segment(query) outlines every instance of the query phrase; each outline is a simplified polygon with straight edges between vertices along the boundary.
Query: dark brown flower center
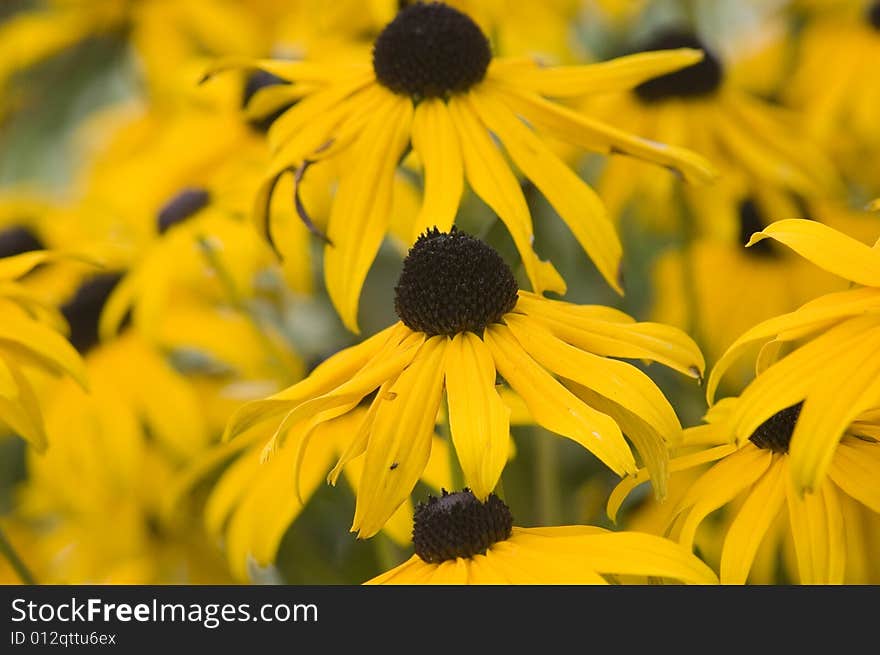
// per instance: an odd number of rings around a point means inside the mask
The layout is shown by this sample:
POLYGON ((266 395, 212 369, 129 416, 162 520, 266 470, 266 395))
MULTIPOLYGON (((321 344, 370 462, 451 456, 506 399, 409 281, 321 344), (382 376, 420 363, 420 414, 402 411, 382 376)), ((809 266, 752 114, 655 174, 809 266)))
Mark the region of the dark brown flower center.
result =
POLYGON ((468 488, 451 494, 443 490, 440 498, 431 496, 425 503, 420 503, 415 511, 414 518, 413 540, 416 554, 427 563, 437 563, 458 558, 470 558, 478 554, 484 554, 494 543, 508 539, 512 530, 513 518, 507 505, 494 494, 490 494, 485 503, 480 502, 468 488))
POLYGON ((474 21, 463 13, 439 2, 425 3, 419 2, 403 8, 378 36, 373 47, 373 65, 377 81, 395 93, 409 96, 416 100, 424 98, 443 97, 466 91, 484 78, 491 58, 489 41, 474 21))
POLYGON ((448 234, 433 228, 420 236, 407 255, 395 292, 395 309, 402 322, 414 331, 430 335, 452 335, 469 331, 480 335, 488 324, 497 322, 516 305, 518 286, 510 269, 496 251, 481 241, 453 227, 448 234))
POLYGON ((660 33, 644 44, 640 51, 668 50, 682 48, 692 48, 704 50, 705 56, 701 61, 685 68, 649 80, 637 86, 634 90, 638 98, 644 102, 651 103, 673 98, 695 98, 710 95, 718 89, 723 79, 723 68, 719 59, 692 33, 680 30, 667 30, 660 33))
POLYGON ((799 402, 776 413, 759 426, 748 439, 759 448, 770 450, 775 453, 788 453, 790 441, 804 402, 799 402))

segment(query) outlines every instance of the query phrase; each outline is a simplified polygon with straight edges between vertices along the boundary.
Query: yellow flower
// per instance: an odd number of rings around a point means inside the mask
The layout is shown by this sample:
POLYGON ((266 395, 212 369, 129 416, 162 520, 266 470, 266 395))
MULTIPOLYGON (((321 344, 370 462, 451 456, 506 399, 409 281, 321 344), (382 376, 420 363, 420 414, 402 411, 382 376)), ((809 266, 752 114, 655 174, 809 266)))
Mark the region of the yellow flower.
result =
POLYGON ((776 222, 751 237, 750 246, 766 238, 777 240, 820 267, 853 283, 853 288, 819 297, 790 313, 770 319, 750 329, 731 345, 713 369, 707 384, 707 398, 712 402, 719 383, 733 362, 752 347, 763 345, 758 361, 762 373, 745 391, 731 418, 732 429, 738 444, 744 443, 763 422, 784 409, 803 401, 804 405, 792 439, 790 466, 795 486, 800 493, 819 489, 832 461, 837 444, 855 418, 863 412, 877 406, 880 399, 880 248, 872 248, 818 222, 792 219, 776 222), (776 361, 787 347, 792 351, 776 361))
POLYGON ((85 368, 77 352, 64 336, 68 328, 65 319, 57 309, 44 303, 21 283, 21 279, 39 265, 66 256, 43 250, 37 250, 0 259, 0 312, 3 318, 0 322, 0 421, 38 450, 44 450, 48 442, 43 418, 42 399, 34 386, 32 370, 45 374, 66 373, 85 389, 87 385, 85 368))
MULTIPOLYGON (((175 483, 167 498, 169 511, 174 511, 183 495, 225 463, 229 463, 209 495, 204 512, 204 520, 207 531, 223 542, 231 571, 239 579, 247 582, 251 565, 266 567, 274 562, 283 537, 304 509, 335 460, 345 451, 352 434, 357 432, 365 417, 368 408, 361 406, 352 411, 318 426, 307 450, 301 454, 294 443, 289 442, 268 461, 263 461, 261 435, 258 431, 252 431, 230 442, 219 445, 194 462, 175 483), (302 456, 298 484, 291 475, 298 456, 302 456)), ((450 461, 447 442, 432 434, 431 456, 421 475, 421 482, 436 492, 451 485, 450 461)), ((408 544, 412 518, 412 504, 404 501, 382 530, 398 544, 408 544)), ((363 457, 351 461, 345 471, 347 481, 356 492, 361 478, 363 457)))
MULTIPOLYGON (((686 470, 711 462, 717 462, 690 485, 673 509, 667 531, 688 548, 692 548, 698 528, 714 510, 735 502, 740 503, 736 511, 725 516, 726 533, 721 550, 720 577, 722 584, 744 584, 749 577, 757 553, 763 542, 770 542, 772 555, 784 534, 792 539, 797 560, 797 577, 802 584, 842 584, 845 580, 847 552, 864 548, 864 541, 850 535, 859 525, 848 527, 844 511, 845 495, 874 512, 880 512, 880 443, 876 440, 880 427, 880 414, 875 410, 858 415, 833 449, 828 477, 806 494, 797 489, 792 480, 793 457, 788 452, 797 439, 805 436, 801 419, 806 404, 799 402, 780 410, 755 428, 746 442, 739 445, 730 443, 734 437, 731 427, 747 405, 751 387, 740 397, 721 400, 707 415, 708 425, 686 430, 683 445, 693 452, 670 459, 670 470, 686 470)), ((609 499, 609 516, 614 518, 623 499, 632 488, 650 476, 645 470, 621 483, 609 499)), ((760 375, 752 386, 760 385, 764 376, 760 375)))
POLYGON ((416 3, 402 10, 375 40, 372 65, 367 61, 246 61, 235 59, 218 63, 208 74, 232 67, 255 66, 293 83, 280 94, 253 100, 266 113, 297 100, 274 124, 267 135, 275 157, 255 203, 254 217, 262 233, 271 239, 271 227, 264 210, 279 178, 290 172, 300 178, 327 159, 340 161, 340 180, 329 219, 324 261, 325 282, 331 299, 347 327, 357 332, 357 312, 361 287, 388 228, 392 183, 399 163, 411 147, 424 168, 425 190, 422 209, 412 222, 409 241, 429 227, 449 230, 455 218, 466 178, 472 190, 504 221, 517 247, 534 292, 564 291, 566 285, 554 267, 534 253, 531 217, 518 180, 492 136, 496 136, 515 165, 543 192, 609 283, 620 292, 619 269, 621 246, 599 198, 550 148, 540 135, 545 134, 593 151, 626 153, 678 170, 689 180, 710 178, 712 173, 706 161, 692 153, 646 140, 587 117, 548 99, 627 89, 651 77, 696 62, 702 55, 689 49, 642 54, 590 66, 542 67, 528 59, 493 58, 487 38, 469 17, 445 5, 416 3))
POLYGON ((467 483, 482 500, 494 489, 508 456, 510 410, 495 389, 498 374, 523 399, 536 423, 585 447, 619 475, 634 471, 636 462, 623 433, 631 439, 646 464, 657 473, 658 492, 662 495, 667 441, 676 442, 681 427, 671 406, 653 382, 634 366, 607 357, 655 360, 698 379, 704 362, 695 344, 679 330, 658 324, 638 323, 622 312, 602 306, 578 306, 519 291, 511 272, 495 250, 454 228, 449 234, 434 229, 421 235, 407 257, 396 289, 395 308, 401 321, 370 338, 329 358, 301 382, 269 398, 244 405, 230 421, 226 437, 233 437, 256 425, 276 425, 265 449, 267 457, 293 437, 300 452, 308 445, 314 427, 352 410, 372 391, 379 389, 359 430, 353 434, 329 478, 333 483, 345 465, 358 454, 366 455, 352 530, 364 538, 375 534, 408 496, 428 460, 435 421, 445 386, 452 438, 467 483))
POLYGON ((656 536, 631 532, 611 532, 594 526, 573 526, 526 528, 513 526, 513 518, 507 505, 493 493, 482 503, 469 489, 432 498, 417 508, 414 520, 413 538, 416 554, 399 566, 367 582, 375 584, 606 584, 617 575, 662 578, 685 583, 710 584, 717 582, 716 576, 704 563, 673 542, 656 536))
POLYGON ((132 332, 91 351, 85 358, 91 387, 88 395, 67 379, 48 389, 43 398, 46 427, 52 445, 44 454, 27 456, 28 477, 21 485, 16 517, 30 526, 38 546, 34 551, 40 582, 158 584, 162 583, 211 582, 229 580, 221 554, 197 527, 198 521, 180 512, 170 517, 160 511, 176 470, 202 453, 211 439, 199 398, 186 379, 172 368, 157 351, 132 332))
POLYGON ((601 117, 609 117, 624 128, 658 141, 680 144, 705 156, 719 168, 720 178, 710 186, 681 185, 674 175, 624 158, 610 158, 596 183, 613 216, 618 216, 629 203, 635 203, 644 220, 665 230, 682 232, 680 197, 685 200, 694 224, 684 229, 730 241, 737 235, 737 209, 742 201, 774 201, 774 196, 793 192, 810 198, 838 186, 836 173, 823 153, 800 132, 798 116, 754 95, 736 75, 737 67, 724 60, 693 33, 678 29, 665 29, 655 34, 640 46, 646 50, 689 47, 703 49, 706 57, 701 62, 642 83, 626 94, 608 94, 582 104, 601 117))

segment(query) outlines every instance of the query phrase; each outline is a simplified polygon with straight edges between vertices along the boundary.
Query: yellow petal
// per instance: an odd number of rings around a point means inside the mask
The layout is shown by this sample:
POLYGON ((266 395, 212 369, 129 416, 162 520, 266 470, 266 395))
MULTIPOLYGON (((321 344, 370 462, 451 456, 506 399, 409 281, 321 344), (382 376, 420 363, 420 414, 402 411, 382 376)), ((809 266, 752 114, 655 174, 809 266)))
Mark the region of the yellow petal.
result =
POLYGON ((440 403, 444 374, 444 361, 448 339, 444 335, 427 339, 411 364, 400 376, 378 409, 365 456, 363 476, 359 487, 352 531, 358 531, 358 538, 367 538, 377 533, 398 507, 409 495, 425 467, 429 457, 436 416, 440 403))
POLYGON ((492 357, 482 340, 473 333, 468 332, 454 336, 448 348, 446 366, 446 385, 448 398, 450 427, 454 445, 467 485, 480 500, 485 500, 495 487, 508 458, 509 430, 509 410, 502 401, 495 388, 496 371, 492 357))
POLYGON ((652 535, 633 532, 608 532, 573 539, 582 549, 582 556, 598 571, 605 573, 652 576, 675 579, 686 583, 703 584, 716 584, 718 580, 714 572, 687 549, 667 539, 652 535))
POLYGON ((880 405, 880 328, 867 334, 838 358, 818 378, 808 394, 797 422, 790 444, 791 471, 796 488, 802 491, 816 489, 823 479, 840 440, 850 424, 864 411, 880 405))
POLYGON ((577 305, 546 299, 520 299, 515 309, 537 319, 560 339, 582 350, 603 356, 656 361, 692 377, 700 378, 705 365, 702 354, 694 341, 682 331, 676 328, 658 323, 640 322, 625 323, 617 321, 612 322, 586 317, 577 311, 577 305))
POLYGON ((618 153, 633 156, 668 168, 682 175, 686 181, 693 183, 705 183, 713 180, 717 174, 713 166, 701 156, 688 150, 660 143, 631 134, 580 114, 573 110, 554 103, 535 94, 516 89, 512 86, 502 85, 486 81, 504 95, 505 103, 528 120, 531 124, 557 138, 585 149, 609 154, 618 153))
POLYGON ((790 525, 794 542, 800 580, 800 584, 842 584, 843 580, 845 552, 842 511, 833 485, 826 483, 815 493, 809 493, 800 498, 800 493, 791 483, 786 486, 790 525))
POLYGON ((623 293, 620 277, 622 248, 614 226, 608 216, 602 201, 589 185, 575 173, 530 129, 516 116, 490 90, 469 93, 469 103, 489 129, 499 138, 513 161, 526 177, 534 183, 560 216, 606 280, 619 293, 623 293))
POLYGON ((392 584, 418 584, 422 583, 426 569, 432 570, 436 565, 426 564, 419 556, 414 554, 407 561, 392 569, 375 577, 363 583, 367 585, 392 584))
POLYGON ((731 344, 713 368, 708 378, 706 391, 709 404, 713 402, 716 391, 724 374, 730 367, 752 344, 779 336, 777 340, 784 341, 805 337, 813 331, 827 327, 843 318, 859 315, 880 307, 880 296, 875 289, 865 288, 827 294, 802 306, 796 311, 769 319, 751 328, 731 344))
POLYGON ((829 477, 840 489, 875 512, 880 514, 880 444, 845 437, 837 447, 829 469, 829 477))
POLYGON ((436 226, 441 232, 448 232, 453 225, 462 195, 464 174, 461 150, 454 124, 444 101, 439 99, 426 99, 419 103, 415 111, 412 128, 412 145, 424 165, 424 194, 422 207, 413 225, 412 236, 413 241, 427 229, 436 226))
POLYGON ((688 490, 677 506, 673 516, 677 515, 690 508, 684 518, 678 540, 688 548, 692 549, 694 538, 700 523, 713 511, 730 502, 742 491, 759 479, 769 467, 772 461, 772 452, 748 445, 721 460, 699 478, 688 490))
POLYGON ((524 351, 507 326, 491 325, 485 332, 485 342, 491 353, 498 371, 518 394, 522 397, 538 424, 553 432, 572 439, 594 454, 618 475, 635 472, 636 468, 634 458, 616 422, 608 416, 590 408, 557 381, 524 351))
POLYGON ((722 550, 720 577, 722 584, 745 584, 759 546, 765 535, 782 508, 787 482, 787 473, 783 458, 778 458, 757 482, 740 509, 730 527, 725 538, 722 550))
POLYGON ((747 245, 752 245, 766 238, 772 238, 788 246, 807 259, 823 269, 843 278, 866 286, 880 287, 880 250, 872 248, 819 222, 810 220, 789 219, 775 222, 760 232, 754 233, 747 245))
POLYGON ((387 106, 375 113, 362 132, 352 154, 357 167, 346 172, 341 179, 328 224, 328 236, 331 242, 325 248, 324 268, 327 291, 344 324, 353 332, 358 333, 357 312, 362 285, 388 228, 394 175, 398 162, 408 143, 413 111, 411 102, 407 99, 392 96, 387 106))
POLYGON ((0 323, 0 351, 19 352, 31 356, 42 366, 53 372, 63 371, 72 377, 84 389, 88 389, 87 374, 82 359, 70 343, 60 335, 42 324, 15 316, 6 315, 0 323))
POLYGON ((564 281, 551 263, 540 260, 533 249, 534 234, 529 210, 518 181, 506 161, 465 99, 454 97, 448 103, 449 110, 459 136, 466 176, 473 191, 494 211, 507 227, 519 252, 534 291, 539 294, 548 291, 564 293, 566 289, 564 281))
POLYGON ((0 422, 4 423, 16 434, 32 445, 37 452, 42 452, 46 447, 48 442, 41 409, 36 394, 25 376, 14 367, 9 367, 9 371, 13 377, 17 392, 13 398, 0 394, 0 422))
POLYGON ((703 59, 703 52, 695 49, 682 48, 678 49, 636 53, 593 64, 555 67, 518 67, 506 75, 499 75, 502 79, 544 95, 561 98, 582 96, 590 94, 626 91, 649 79, 695 64, 703 59))

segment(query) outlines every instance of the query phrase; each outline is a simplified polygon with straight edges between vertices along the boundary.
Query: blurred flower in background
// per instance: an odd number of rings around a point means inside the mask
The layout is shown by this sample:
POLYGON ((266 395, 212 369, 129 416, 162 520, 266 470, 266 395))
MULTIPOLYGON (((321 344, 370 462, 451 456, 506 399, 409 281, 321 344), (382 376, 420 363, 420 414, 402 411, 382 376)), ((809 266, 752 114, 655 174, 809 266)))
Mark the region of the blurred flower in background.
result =
POLYGON ((880 4, 867 0, 555 0, 535 4, 502 0, 322 2, 315 0, 7 0, 0 12, 0 580, 52 583, 416 583, 877 582, 880 537, 877 319, 880 140, 874 115, 880 93, 872 68, 880 51, 880 4), (451 272, 448 244, 466 245, 451 272))

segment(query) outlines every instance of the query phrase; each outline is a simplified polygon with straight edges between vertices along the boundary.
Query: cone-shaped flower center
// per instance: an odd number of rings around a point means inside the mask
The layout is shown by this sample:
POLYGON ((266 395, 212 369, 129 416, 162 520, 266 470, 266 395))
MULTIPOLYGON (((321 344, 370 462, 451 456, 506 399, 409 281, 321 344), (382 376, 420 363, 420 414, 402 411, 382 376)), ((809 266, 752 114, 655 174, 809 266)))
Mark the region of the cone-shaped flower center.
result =
POLYGON ((717 90, 723 80, 723 68, 718 58, 704 46, 698 38, 689 32, 677 30, 663 31, 644 45, 641 51, 665 50, 683 48, 703 49, 705 55, 703 60, 686 68, 654 78, 637 86, 634 91, 643 102, 654 102, 672 98, 692 98, 708 95, 717 90))
POLYGON ((15 226, 0 231, 0 258, 9 257, 37 250, 43 250, 44 246, 37 236, 27 228, 20 226, 15 226))
POLYGON ((437 228, 432 228, 418 238, 403 263, 403 269, 395 289, 395 310, 405 325, 414 331, 430 335, 452 335, 469 331, 480 335, 488 324, 497 322, 516 305, 518 287, 510 269, 496 251, 481 241, 453 227, 449 233, 440 232, 437 228))
POLYGON ((869 7, 867 11, 867 19, 870 25, 876 29, 880 31, 880 1, 874 1, 869 7))
POLYGON ((489 41, 474 21, 466 15, 443 3, 414 3, 401 10, 392 22, 385 27, 375 42, 373 52, 373 66, 377 80, 391 91, 417 99, 446 96, 466 91, 484 78, 491 58, 489 41))
POLYGON ((182 222, 203 208, 209 203, 210 195, 207 190, 199 188, 185 188, 170 200, 160 211, 158 215, 158 230, 161 235, 173 226, 182 222))
POLYGON ((790 441, 804 402, 799 402, 776 413, 759 426, 749 438, 751 442, 760 448, 770 450, 775 453, 788 453, 790 441))
POLYGON ((426 563, 438 563, 460 557, 468 558, 485 553, 490 546, 509 537, 512 529, 513 519, 508 506, 494 494, 490 494, 485 503, 481 503, 466 487, 463 491, 450 494, 444 490, 439 498, 431 496, 426 503, 420 503, 415 511, 414 518, 413 541, 416 553, 426 563))
MULTIPOLYGON (((739 204, 739 244, 744 245, 749 241, 753 233, 764 230, 765 224, 761 217, 760 211, 753 199, 746 199, 739 204)), ((745 249, 746 254, 766 258, 773 258, 778 256, 778 251, 773 247, 771 239, 765 239, 745 249)))

